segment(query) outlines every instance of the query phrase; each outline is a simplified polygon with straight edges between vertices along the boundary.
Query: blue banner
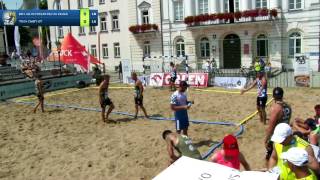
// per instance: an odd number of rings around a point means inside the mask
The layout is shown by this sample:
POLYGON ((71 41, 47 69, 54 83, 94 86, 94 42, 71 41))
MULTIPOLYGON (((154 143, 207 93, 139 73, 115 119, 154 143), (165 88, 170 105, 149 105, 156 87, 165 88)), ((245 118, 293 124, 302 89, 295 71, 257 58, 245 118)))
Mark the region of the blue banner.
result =
POLYGON ((10 26, 78 26, 82 25, 91 26, 98 26, 98 10, 89 10, 87 11, 81 11, 85 14, 80 14, 80 11, 81 10, 10 10, 0 11, 0 26, 5 26, 3 25, 10 26), (90 12, 87 15, 86 12, 90 12))

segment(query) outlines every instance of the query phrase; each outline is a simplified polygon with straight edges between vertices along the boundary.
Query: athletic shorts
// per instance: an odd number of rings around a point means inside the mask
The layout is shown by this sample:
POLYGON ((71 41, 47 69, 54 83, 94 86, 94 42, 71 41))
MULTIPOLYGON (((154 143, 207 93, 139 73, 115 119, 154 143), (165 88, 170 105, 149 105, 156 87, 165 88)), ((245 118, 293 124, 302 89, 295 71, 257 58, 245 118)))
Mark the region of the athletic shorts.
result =
POLYGON ((41 94, 37 94, 36 96, 37 96, 39 100, 43 100, 44 98, 45 97, 41 94))
POLYGON ((113 105, 113 103, 110 98, 106 98, 106 100, 105 98, 101 104, 101 108, 105 108, 106 106, 110 106, 112 103, 113 105))
POLYGON ((271 156, 273 149, 273 143, 274 142, 270 141, 269 140, 268 147, 266 150, 266 158, 265 156, 266 160, 269 160, 271 156))
POLYGON ((177 78, 175 77, 171 77, 170 80, 170 82, 175 83, 175 82, 177 78))
POLYGON ((139 98, 135 97, 134 99, 135 103, 135 105, 143 106, 143 96, 142 96, 139 98))
POLYGON ((262 108, 266 107, 267 97, 257 97, 257 107, 264 107, 262 108))
POLYGON ((187 110, 179 110, 181 111, 177 111, 173 114, 175 115, 176 128, 177 132, 179 130, 185 129, 188 129, 189 125, 189 120, 187 110))

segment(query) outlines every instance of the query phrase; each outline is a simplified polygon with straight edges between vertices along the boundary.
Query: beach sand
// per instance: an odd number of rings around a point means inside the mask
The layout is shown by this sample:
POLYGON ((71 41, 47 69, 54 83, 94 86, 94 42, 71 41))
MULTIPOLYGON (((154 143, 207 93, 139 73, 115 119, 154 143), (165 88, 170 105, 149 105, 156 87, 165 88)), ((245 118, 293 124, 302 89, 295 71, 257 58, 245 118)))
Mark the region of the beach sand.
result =
MULTIPOLYGON (((117 122, 110 124, 102 123, 99 112, 77 110, 73 109, 53 108, 47 108, 45 113, 38 112, 33 115, 31 106, 17 104, 10 102, 2 102, 0 106, 0 167, 0 179, 21 179, 25 180, 50 179, 54 180, 61 179, 92 179, 97 180, 101 179, 138 180, 152 179, 168 166, 169 157, 166 151, 166 145, 160 136, 164 129, 174 130, 174 122, 168 121, 153 121, 140 118, 134 121, 131 117, 112 114, 109 118, 117 122)), ((210 92, 202 92, 191 90, 188 95, 195 103, 189 112, 190 119, 195 119, 213 121, 228 121, 237 123, 255 111, 256 98, 254 94, 230 94, 210 92)), ((265 168, 263 139, 266 126, 260 124, 257 115, 245 125, 245 132, 239 139, 239 146, 253 170, 265 168)), ((300 117, 305 118, 314 116, 313 106, 320 101, 319 90, 302 88, 285 89, 286 100, 293 108, 293 117, 300 117)), ((209 149, 208 142, 215 143, 223 138, 227 133, 235 133, 240 128, 214 125, 198 124, 191 124, 189 134, 193 141, 200 145, 199 149, 203 153, 209 149)), ((144 103, 149 115, 168 117, 173 117, 169 103, 171 93, 166 89, 158 89, 146 88, 144 96, 144 103)), ((72 105, 84 107, 99 108, 97 90, 91 88, 46 98, 46 103, 72 105)), ((109 94, 116 107, 115 111, 134 113, 133 90, 129 89, 111 89, 109 94)))

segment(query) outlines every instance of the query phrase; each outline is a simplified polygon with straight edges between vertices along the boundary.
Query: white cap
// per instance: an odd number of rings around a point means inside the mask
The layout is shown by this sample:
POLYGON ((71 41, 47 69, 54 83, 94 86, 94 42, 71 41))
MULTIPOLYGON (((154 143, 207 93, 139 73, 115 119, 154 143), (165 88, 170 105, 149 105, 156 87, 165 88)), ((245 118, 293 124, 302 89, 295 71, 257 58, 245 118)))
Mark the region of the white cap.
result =
POLYGON ((288 150, 288 151, 281 154, 281 159, 286 160, 295 165, 296 166, 303 166, 307 165, 308 161, 308 155, 307 151, 301 148, 293 147, 288 150))
POLYGON ((271 141, 278 143, 282 143, 288 136, 292 135, 292 130, 290 126, 288 124, 284 123, 281 123, 277 125, 271 138, 271 141))

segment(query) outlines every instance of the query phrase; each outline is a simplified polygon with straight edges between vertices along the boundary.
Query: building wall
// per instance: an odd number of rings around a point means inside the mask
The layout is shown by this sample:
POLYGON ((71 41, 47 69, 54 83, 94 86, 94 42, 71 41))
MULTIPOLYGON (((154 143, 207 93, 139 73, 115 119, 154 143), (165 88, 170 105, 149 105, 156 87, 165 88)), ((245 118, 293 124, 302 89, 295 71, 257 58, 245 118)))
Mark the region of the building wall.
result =
MULTIPOLYGON (((267 35, 268 39, 268 44, 269 58, 273 67, 281 67, 282 65, 288 68, 293 68, 292 63, 294 58, 289 56, 288 38, 291 32, 298 31, 302 33, 302 52, 308 56, 310 52, 314 53, 319 52, 320 6, 318 0, 302 1, 302 10, 288 10, 289 5, 288 0, 281 1, 275 0, 267 0, 269 9, 277 8, 279 13, 278 20, 259 22, 249 22, 238 24, 232 24, 212 25, 203 27, 199 26, 190 28, 185 25, 183 21, 174 22, 174 9, 173 4, 174 0, 163 0, 163 18, 164 55, 175 55, 175 41, 178 37, 182 37, 185 42, 185 46, 186 54, 194 67, 200 68, 204 62, 214 57, 217 61, 219 67, 223 68, 223 48, 222 44, 225 36, 232 33, 237 34, 241 40, 241 65, 246 66, 250 66, 252 59, 256 57, 256 41, 257 35, 261 33, 267 35), (207 59, 202 59, 198 57, 199 41, 199 37, 207 37, 210 42, 210 47, 215 46, 216 50, 215 53, 210 52, 211 56, 207 59), (249 44, 249 54, 243 54, 245 44, 249 44)), ((183 0, 183 5, 184 17, 198 15, 198 0, 183 0)), ((214 13, 224 12, 224 3, 221 1, 209 1, 209 14, 214 13)), ((255 9, 255 0, 239 0, 240 10, 255 9)), ((313 70, 317 70, 317 57, 310 57, 310 66, 313 70)))
MULTIPOLYGON (((94 0, 94 5, 89 7, 91 9, 96 10, 100 13, 106 13, 107 25, 107 31, 103 32, 100 32, 100 18, 99 21, 98 26, 96 26, 96 33, 89 33, 89 27, 85 27, 85 34, 81 35, 79 33, 79 27, 71 27, 71 31, 73 36, 90 51, 91 45, 96 45, 97 51, 97 56, 101 61, 105 63, 107 70, 115 70, 116 67, 122 59, 130 59, 131 55, 130 50, 129 36, 128 25, 128 18, 129 14, 128 9, 128 5, 127 1, 119 0, 112 2, 109 0, 105 0, 105 4, 99 4, 99 0, 94 0), (119 31, 113 31, 112 28, 111 13, 115 11, 119 11, 119 31), (114 48, 114 43, 120 43, 120 52, 121 56, 120 58, 113 56, 115 55, 114 48), (102 44, 108 44, 108 58, 103 58, 102 48, 102 44), (100 47, 99 44, 99 38, 100 40, 100 47)), ((62 41, 62 38, 59 39, 57 33, 57 27, 50 27, 51 39, 53 43, 53 47, 55 47, 54 42, 58 40, 62 41)), ((78 9, 78 0, 70 0, 70 9, 78 9)), ((61 3, 62 9, 68 9, 68 4, 67 0, 62 0, 61 3)), ((48 0, 48 9, 54 9, 54 0, 48 0)), ((64 35, 70 32, 70 27, 63 27, 64 35)), ((88 7, 88 0, 83 0, 83 9, 88 7)))

